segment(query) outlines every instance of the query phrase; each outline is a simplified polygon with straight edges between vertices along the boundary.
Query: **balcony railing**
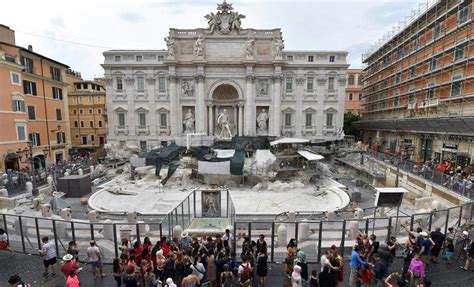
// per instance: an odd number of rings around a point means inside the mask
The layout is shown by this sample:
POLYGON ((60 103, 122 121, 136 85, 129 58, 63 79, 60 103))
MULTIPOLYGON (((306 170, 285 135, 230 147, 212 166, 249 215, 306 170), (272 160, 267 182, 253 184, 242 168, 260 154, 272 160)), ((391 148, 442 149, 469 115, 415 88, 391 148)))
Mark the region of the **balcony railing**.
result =
POLYGON ((287 136, 293 136, 295 133, 295 127, 293 126, 283 126, 282 129, 282 135, 287 136))
POLYGON ((136 126, 136 135, 138 135, 143 134, 148 135, 150 134, 150 130, 149 126, 136 126))
POLYGON ((129 133, 129 131, 128 126, 116 126, 115 129, 115 133, 116 135, 121 134, 128 135, 129 133))
POLYGON ((157 129, 157 134, 160 135, 168 135, 169 137, 170 133, 170 126, 158 126, 157 129))
POLYGON ((316 135, 317 131, 316 130, 316 126, 309 126, 303 125, 302 128, 302 134, 305 135, 316 135))

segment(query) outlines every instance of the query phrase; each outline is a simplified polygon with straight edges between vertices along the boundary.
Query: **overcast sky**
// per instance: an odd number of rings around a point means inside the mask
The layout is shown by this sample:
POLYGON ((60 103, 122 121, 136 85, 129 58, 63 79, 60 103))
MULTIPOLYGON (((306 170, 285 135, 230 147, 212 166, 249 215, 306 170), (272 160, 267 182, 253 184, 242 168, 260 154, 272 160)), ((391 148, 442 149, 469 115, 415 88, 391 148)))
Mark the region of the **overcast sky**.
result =
MULTIPOLYGON (((33 45, 34 51, 61 62, 82 73, 84 79, 90 79, 104 74, 100 65, 103 61, 102 51, 112 49, 165 49, 163 38, 168 34, 168 28, 206 28, 207 23, 203 16, 210 12, 215 12, 218 1, 206 0, 157 1, 135 0, 84 0, 80 1, 16 0, 14 5, 0 9, 0 23, 8 26, 16 32, 17 45, 27 47, 28 43, 33 45)), ((420 0, 367 0, 363 1, 351 0, 274 1, 264 0, 228 0, 233 4, 234 10, 247 16, 242 21, 242 26, 260 29, 281 28, 287 50, 344 50, 349 52, 348 60, 352 68, 361 67, 361 54, 394 26, 411 14, 411 10, 419 7, 420 0)))

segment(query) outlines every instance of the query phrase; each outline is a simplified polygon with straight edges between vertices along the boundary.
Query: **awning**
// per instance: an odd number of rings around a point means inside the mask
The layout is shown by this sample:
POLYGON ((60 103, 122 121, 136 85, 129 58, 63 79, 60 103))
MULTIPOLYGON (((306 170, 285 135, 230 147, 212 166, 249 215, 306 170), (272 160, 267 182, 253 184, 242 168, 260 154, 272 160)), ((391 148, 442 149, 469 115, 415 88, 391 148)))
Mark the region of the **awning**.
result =
POLYGON ((290 138, 283 138, 270 142, 271 147, 272 146, 280 144, 298 144, 309 143, 310 141, 306 139, 290 138))
POLYGON ((308 161, 312 161, 324 159, 324 157, 320 155, 313 153, 309 151, 303 150, 301 150, 297 152, 299 154, 308 160, 308 161))
POLYGON ((258 168, 265 168, 269 165, 273 164, 275 162, 276 158, 274 154, 269 150, 259 150, 261 149, 257 150, 256 151, 254 158, 255 157, 256 164, 258 168))

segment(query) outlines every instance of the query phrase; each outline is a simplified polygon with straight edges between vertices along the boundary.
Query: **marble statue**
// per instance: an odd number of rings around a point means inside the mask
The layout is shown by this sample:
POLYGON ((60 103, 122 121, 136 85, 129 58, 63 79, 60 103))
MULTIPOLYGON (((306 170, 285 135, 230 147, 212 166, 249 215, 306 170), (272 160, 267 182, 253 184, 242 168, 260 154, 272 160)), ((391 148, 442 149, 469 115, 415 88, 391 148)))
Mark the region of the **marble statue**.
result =
POLYGON ((282 39, 277 39, 275 45, 276 52, 275 57, 278 58, 282 58, 282 53, 284 48, 284 44, 282 39))
POLYGON ((255 43, 255 39, 252 37, 251 37, 247 40, 246 45, 246 57, 249 58, 253 58, 254 54, 255 43))
POLYGON ((245 15, 240 14, 237 12, 235 12, 231 11, 230 14, 231 16, 229 22, 231 31, 235 31, 240 32, 241 28, 241 19, 245 18, 245 15))
POLYGON ((170 57, 174 57, 174 53, 175 45, 174 39, 173 39, 170 37, 165 37, 164 39, 167 45, 168 51, 168 56, 170 57))
POLYGON ((203 56, 204 48, 203 46, 204 44, 202 36, 199 36, 197 40, 195 41, 194 46, 194 54, 196 58, 202 58, 203 56))
POLYGON ((219 136, 221 138, 232 138, 232 136, 233 136, 231 131, 230 126, 229 116, 226 109, 222 109, 224 110, 218 115, 217 120, 217 125, 220 129, 219 136))
POLYGON ((182 85, 183 93, 185 96, 192 97, 193 95, 194 90, 193 83, 190 81, 183 81, 182 85))
POLYGON ((194 131, 194 123, 195 121, 194 116, 191 110, 192 109, 188 109, 187 113, 185 114, 183 122, 184 128, 184 132, 187 133, 193 133, 194 131))
POLYGON ((211 35, 214 31, 220 24, 221 23, 219 18, 218 15, 217 15, 212 12, 211 13, 204 16, 208 21, 209 28, 210 30, 211 35))
POLYGON ((267 121, 269 117, 265 109, 262 109, 262 110, 257 117, 257 121, 258 133, 263 134, 263 133, 267 133, 268 131, 267 121))
POLYGON ((217 5, 218 12, 215 14, 212 12, 203 17, 208 21, 209 29, 211 34, 216 31, 222 34, 228 34, 234 31, 238 33, 241 31, 241 19, 245 18, 246 16, 237 12, 232 11, 233 9, 232 5, 223 0, 223 3, 217 5))

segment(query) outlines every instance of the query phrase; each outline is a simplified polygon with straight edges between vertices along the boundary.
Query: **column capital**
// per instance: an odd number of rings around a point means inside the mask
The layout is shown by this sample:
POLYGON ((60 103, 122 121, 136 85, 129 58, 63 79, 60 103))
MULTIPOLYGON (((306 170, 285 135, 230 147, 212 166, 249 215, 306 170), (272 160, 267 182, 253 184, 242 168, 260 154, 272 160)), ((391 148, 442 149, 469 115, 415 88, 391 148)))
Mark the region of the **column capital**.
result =
POLYGON ((147 78, 146 79, 147 83, 151 85, 155 83, 155 78, 153 77, 149 77, 147 78))
POLYGON ((205 75, 203 74, 199 74, 195 76, 195 78, 197 82, 204 82, 205 78, 205 75))
POLYGON ((107 78, 104 78, 104 83, 105 81, 106 86, 108 86, 112 85, 113 81, 113 78, 109 77, 105 77, 107 78))
POLYGON ((173 82, 175 83, 177 80, 177 76, 175 75, 168 75, 168 81, 173 82))
POLYGON ((246 80, 252 82, 255 80, 255 76, 252 74, 247 74, 246 76, 246 80))
POLYGON ((129 76, 125 78, 125 83, 130 86, 134 84, 135 79, 133 77, 129 76))
POLYGON ((276 74, 272 76, 272 80, 275 82, 281 82, 283 79, 283 75, 281 74, 276 74))

